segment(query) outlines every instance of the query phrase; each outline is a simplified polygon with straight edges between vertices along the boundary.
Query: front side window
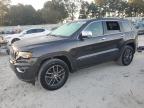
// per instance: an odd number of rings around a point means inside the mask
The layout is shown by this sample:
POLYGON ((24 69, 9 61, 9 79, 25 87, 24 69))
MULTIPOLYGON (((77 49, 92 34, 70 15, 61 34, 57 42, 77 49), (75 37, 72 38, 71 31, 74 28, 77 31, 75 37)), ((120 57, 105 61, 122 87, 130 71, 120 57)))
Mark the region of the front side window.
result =
POLYGON ((102 22, 94 22, 92 23, 86 27, 87 28, 83 31, 88 31, 92 32, 92 37, 102 36, 103 34, 103 29, 102 22))
POLYGON ((28 30, 27 33, 28 34, 36 33, 38 31, 35 29, 30 29, 32 30, 28 30))
POLYGON ((81 28, 86 22, 84 21, 75 21, 77 22, 73 22, 65 24, 52 31, 49 35, 60 36, 65 37, 69 37, 70 36, 81 28))

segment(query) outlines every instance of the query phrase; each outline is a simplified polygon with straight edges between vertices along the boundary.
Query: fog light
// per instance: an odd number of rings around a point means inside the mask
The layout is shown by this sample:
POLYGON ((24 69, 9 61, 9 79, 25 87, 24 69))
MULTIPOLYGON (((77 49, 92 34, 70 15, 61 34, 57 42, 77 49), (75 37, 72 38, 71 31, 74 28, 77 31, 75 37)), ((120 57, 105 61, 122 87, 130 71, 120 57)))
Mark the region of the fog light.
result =
POLYGON ((25 71, 26 70, 22 68, 18 68, 17 66, 16 70, 20 73, 24 73, 25 71))

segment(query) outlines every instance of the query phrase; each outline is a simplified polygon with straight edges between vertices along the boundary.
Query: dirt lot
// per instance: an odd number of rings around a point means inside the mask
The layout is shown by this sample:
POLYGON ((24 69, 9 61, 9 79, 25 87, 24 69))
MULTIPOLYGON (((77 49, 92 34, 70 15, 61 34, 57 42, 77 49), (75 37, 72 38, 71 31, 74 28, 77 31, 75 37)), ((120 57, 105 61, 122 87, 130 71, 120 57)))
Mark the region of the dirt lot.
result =
POLYGON ((133 63, 127 67, 120 66, 112 62, 101 64, 96 66, 81 70, 75 73, 71 74, 68 81, 64 87, 56 91, 47 91, 41 88, 37 82, 36 86, 20 81, 15 75, 13 71, 9 68, 8 57, 0 52, 0 108, 144 108, 144 53, 136 53, 133 63))

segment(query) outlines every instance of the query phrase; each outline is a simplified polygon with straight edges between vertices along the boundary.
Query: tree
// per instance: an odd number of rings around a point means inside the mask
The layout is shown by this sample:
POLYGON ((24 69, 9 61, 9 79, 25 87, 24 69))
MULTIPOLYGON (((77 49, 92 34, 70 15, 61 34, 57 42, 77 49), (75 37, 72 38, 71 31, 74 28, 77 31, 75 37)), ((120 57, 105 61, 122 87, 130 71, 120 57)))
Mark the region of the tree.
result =
POLYGON ((63 2, 59 0, 60 1, 54 0, 50 1, 49 1, 45 3, 44 7, 41 11, 42 13, 42 17, 45 23, 57 23, 64 20, 67 16, 68 18, 68 14, 66 10, 65 6, 63 2))
POLYGON ((71 0, 64 0, 65 7, 68 13, 68 16, 72 19, 70 20, 74 20, 75 16, 74 18, 74 14, 78 11, 78 5, 77 7, 76 2, 72 2, 71 0))
POLYGON ((107 4, 107 0, 95 0, 96 6, 97 4, 98 13, 98 17, 104 17, 105 13, 106 15, 106 10, 105 9, 107 8, 105 8, 107 4))
POLYGON ((8 11, 8 7, 10 0, 0 0, 0 25, 3 25, 5 23, 4 18, 6 15, 8 11))
POLYGON ((36 10, 30 5, 25 5, 19 4, 17 5, 12 6, 9 8, 8 17, 9 21, 9 25, 25 25, 36 24, 36 10))
POLYGON ((95 0, 95 3, 99 6, 100 6, 104 5, 105 1, 106 0, 95 0))
POLYGON ((144 13, 144 1, 142 0, 130 0, 128 1, 129 5, 129 11, 131 16, 137 16, 142 13, 144 13))
POLYGON ((89 3, 84 1, 82 1, 81 7, 79 15, 79 19, 86 19, 88 15, 88 11, 89 3))
POLYGON ((98 16, 99 11, 98 13, 98 7, 93 3, 91 3, 88 8, 88 11, 87 11, 89 15, 91 18, 98 17, 99 15, 98 16))

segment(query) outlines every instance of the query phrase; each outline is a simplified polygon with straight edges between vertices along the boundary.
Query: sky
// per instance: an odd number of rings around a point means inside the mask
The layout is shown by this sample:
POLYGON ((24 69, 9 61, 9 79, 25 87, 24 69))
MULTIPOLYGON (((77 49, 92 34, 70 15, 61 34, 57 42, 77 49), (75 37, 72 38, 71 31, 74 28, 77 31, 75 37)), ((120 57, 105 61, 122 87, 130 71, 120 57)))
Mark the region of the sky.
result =
MULTIPOLYGON (((19 4, 17 3, 25 4, 23 5, 29 4, 33 6, 36 10, 41 9, 46 1, 50 1, 48 0, 11 0, 11 4, 14 5, 19 4)), ((84 1, 92 2, 94 0, 86 0, 84 1)))

